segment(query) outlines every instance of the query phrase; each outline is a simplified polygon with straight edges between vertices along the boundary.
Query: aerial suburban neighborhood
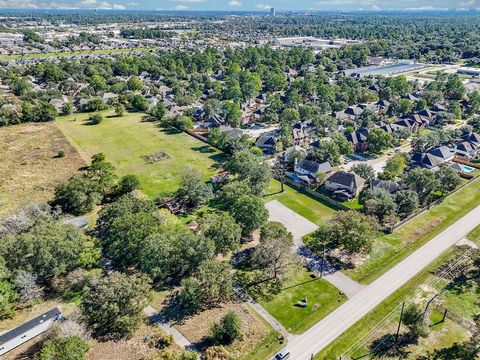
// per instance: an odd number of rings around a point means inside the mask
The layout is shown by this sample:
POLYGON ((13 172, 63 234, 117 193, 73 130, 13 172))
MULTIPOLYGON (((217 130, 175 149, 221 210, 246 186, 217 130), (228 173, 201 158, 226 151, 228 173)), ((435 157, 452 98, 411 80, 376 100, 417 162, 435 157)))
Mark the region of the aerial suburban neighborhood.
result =
POLYGON ((252 1, 174 0, 159 3, 87 0, 82 1, 8 0, 0 3, 0 358, 8 360, 347 360, 359 359, 480 360, 480 4, 476 1, 340 0, 257 3, 252 1))

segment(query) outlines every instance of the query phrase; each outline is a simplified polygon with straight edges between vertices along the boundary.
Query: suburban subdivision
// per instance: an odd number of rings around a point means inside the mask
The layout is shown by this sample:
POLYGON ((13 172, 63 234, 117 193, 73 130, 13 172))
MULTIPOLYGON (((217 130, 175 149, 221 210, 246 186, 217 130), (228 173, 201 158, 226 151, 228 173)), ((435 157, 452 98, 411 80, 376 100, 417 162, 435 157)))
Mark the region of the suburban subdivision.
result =
POLYGON ((173 1, 154 5, 145 1, 134 2, 29 0, 0 2, 0 358, 10 360, 352 360, 357 359, 480 360, 480 9, 475 2, 446 1, 397 1, 276 1, 269 5, 243 1, 173 1))

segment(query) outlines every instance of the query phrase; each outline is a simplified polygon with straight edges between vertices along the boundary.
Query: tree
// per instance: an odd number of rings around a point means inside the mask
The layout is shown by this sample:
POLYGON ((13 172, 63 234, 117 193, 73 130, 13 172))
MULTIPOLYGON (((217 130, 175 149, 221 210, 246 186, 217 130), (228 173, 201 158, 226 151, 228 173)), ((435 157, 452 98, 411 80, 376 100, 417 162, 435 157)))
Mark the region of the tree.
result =
POLYGON ((134 94, 130 102, 130 107, 131 111, 138 112, 145 112, 148 108, 148 104, 149 106, 148 100, 143 97, 143 96, 139 94, 134 94))
POLYGON ((19 301, 23 303, 28 303, 43 296, 43 290, 37 283, 37 277, 31 273, 24 270, 20 270, 20 271, 15 277, 13 282, 16 290, 19 294, 19 301))
POLYGON ((111 224, 101 239, 102 250, 104 255, 113 261, 118 267, 123 268, 138 264, 139 258, 139 253, 145 244, 145 239, 149 236, 158 232, 160 228, 160 221, 151 213, 140 212, 136 213, 129 213, 116 217, 111 224))
POLYGON ((350 155, 354 152, 353 151, 352 143, 348 141, 346 137, 343 134, 337 133, 332 136, 332 141, 336 144, 341 155, 350 155))
POLYGON ((116 179, 115 168, 111 163, 107 161, 104 153, 97 153, 91 157, 91 165, 87 167, 87 171, 86 176, 94 183, 98 184, 97 188, 101 191, 103 195, 106 195, 114 184, 116 179))
POLYGON ((210 117, 214 115, 219 114, 222 109, 222 103, 220 100, 213 98, 206 100, 203 106, 203 110, 206 116, 210 117))
POLYGON ((6 281, 0 281, 0 319, 5 319, 10 317, 14 314, 14 310, 16 305, 16 301, 18 297, 18 295, 13 289, 10 283, 6 281))
POLYGON ((423 311, 418 307, 414 304, 410 304, 405 310, 403 315, 402 322, 409 330, 412 335, 416 337, 425 337, 428 335, 428 331, 426 327, 423 323, 423 311))
POLYGON ((132 192, 140 188, 140 181, 138 177, 138 176, 131 174, 127 174, 121 178, 117 186, 116 193, 117 196, 121 196, 132 192))
POLYGON ((330 142, 325 141, 321 141, 318 146, 318 147, 313 150, 314 151, 307 155, 307 159, 315 161, 319 163, 328 162, 333 165, 340 163, 340 151, 336 143, 332 141, 330 142))
POLYGON ((238 222, 242 228, 242 235, 245 236, 250 235, 252 231, 263 225, 268 219, 268 212, 262 200, 256 196, 248 194, 246 194, 237 199, 230 210, 232 217, 238 222))
POLYGON ((162 121, 167 111, 167 110, 163 101, 159 102, 158 102, 152 110, 151 113, 152 117, 157 121, 162 121))
POLYGON ((375 178, 375 172, 372 166, 364 163, 358 163, 351 167, 352 171, 367 181, 370 182, 375 178))
POLYGON ((162 225, 158 231, 148 236, 140 249, 138 265, 140 269, 157 282, 162 283, 176 283, 183 277, 192 275, 198 268, 201 263, 213 258, 215 247, 213 241, 201 235, 197 235, 182 225, 162 225))
POLYGON ((272 282, 278 287, 283 284, 289 271, 291 270, 292 266, 299 263, 293 251, 293 235, 286 229, 284 225, 278 222, 269 222, 261 227, 260 244, 256 247, 252 256, 252 261, 257 267, 261 268, 264 276, 263 282, 272 282))
POLYGON ((14 237, 7 237, 2 243, 0 247, 0 256, 3 256, 7 261, 7 267, 11 270, 22 270, 32 272, 42 279, 49 279, 56 276, 62 275, 74 269, 77 265, 77 261, 84 248, 86 239, 81 229, 74 226, 52 221, 46 221, 37 224, 31 228, 28 232, 22 233, 14 237))
POLYGON ((239 78, 240 86, 244 100, 250 99, 256 96, 261 89, 262 85, 260 77, 257 73, 253 73, 247 70, 241 72, 239 78))
POLYGON ((40 351, 35 356, 34 360, 86 360, 90 347, 87 341, 78 336, 68 336, 66 337, 62 337, 47 341, 42 347, 40 351))
POLYGON ((119 338, 130 337, 137 328, 141 325, 143 317, 143 309, 148 303, 150 291, 150 285, 145 277, 133 275, 131 276, 116 272, 113 272, 107 276, 93 279, 90 284, 85 287, 85 294, 81 303, 81 309, 87 325, 93 332, 97 336, 110 336, 114 338, 119 338))
POLYGON ((220 253, 227 254, 236 250, 239 248, 242 229, 228 213, 222 212, 220 213, 209 214, 200 218, 199 224, 204 236, 213 241, 215 245, 215 250, 218 255, 220 253))
POLYGON ((241 125, 242 115, 239 104, 234 102, 229 101, 224 103, 223 108, 225 116, 225 122, 232 127, 236 128, 240 126, 241 125))
POLYGON ((430 200, 436 190, 439 186, 439 179, 435 173, 427 169, 416 168, 411 170, 406 174, 405 179, 406 184, 410 187, 410 189, 417 193, 422 204, 427 204, 430 200))
POLYGON ((89 82, 91 87, 93 88, 94 92, 98 92, 107 89, 107 85, 105 80, 102 76, 98 75, 94 75, 90 78, 89 82))
POLYGON ((93 114, 88 117, 88 124, 91 125, 96 125, 100 124, 103 120, 103 116, 101 114, 97 113, 95 114, 93 114))
POLYGON ((372 189, 367 191, 365 197, 365 213, 377 217, 381 223, 384 223, 386 219, 395 214, 397 209, 397 205, 394 200, 393 196, 385 189, 378 188, 376 189, 372 189))
POLYGON ((190 208, 195 208, 200 206, 204 204, 209 201, 212 196, 212 189, 210 184, 206 184, 203 180, 203 175, 196 169, 192 167, 185 167, 181 172, 181 180, 180 187, 176 193, 176 197, 181 200, 183 204, 190 208))
POLYGON ((221 188, 217 193, 217 197, 215 202, 218 207, 226 211, 229 211, 240 197, 247 194, 251 194, 251 190, 249 185, 246 181, 235 180, 230 182, 221 188))
POLYGON ((412 213, 418 209, 419 205, 419 201, 417 193, 411 190, 402 190, 398 191, 395 195, 395 201, 397 204, 397 213, 402 214, 408 215, 412 213))
POLYGON ((443 167, 436 173, 438 177, 439 189, 443 194, 447 193, 455 189, 462 182, 461 178, 452 168, 448 167, 443 167))
POLYGON ((272 176, 271 170, 269 165, 261 159, 257 158, 251 153, 247 151, 236 151, 230 159, 227 165, 227 169, 233 173, 238 175, 240 179, 247 181, 253 193, 260 196, 268 186, 272 176))
POLYGON ((221 344, 226 345, 230 344, 240 336, 241 334, 242 323, 240 318, 236 312, 231 309, 219 322, 214 324, 210 329, 211 338, 215 344, 221 344))
POLYGON ((387 159, 386 162, 383 173, 382 174, 382 178, 386 180, 392 180, 400 176, 403 172, 407 165, 405 158, 402 154, 398 153, 393 156, 387 159))
POLYGON ((392 135, 382 130, 382 129, 377 128, 372 130, 371 129, 369 136, 369 147, 372 152, 377 153, 378 153, 392 146, 393 140, 393 139, 392 135))
MULTIPOLYGON (((329 225, 319 228, 314 238, 320 241, 324 242, 329 239, 329 246, 334 247, 338 247, 343 249, 350 253, 365 253, 369 251, 372 245, 373 240, 376 236, 378 231, 378 224, 374 218, 356 211, 351 210, 349 211, 341 211, 336 214, 332 220, 330 220, 329 225)), ((321 244, 314 244, 318 249, 321 244)))
POLYGON ((134 91, 139 91, 143 89, 143 82, 137 77, 136 76, 132 76, 127 82, 127 86, 129 90, 134 91))
POLYGON ((239 81, 233 77, 228 77, 225 81, 224 86, 224 90, 223 95, 225 99, 232 100, 236 102, 237 102, 241 101, 242 97, 242 92, 239 81))
POLYGON ((115 113, 117 117, 121 117, 124 116, 125 110, 125 108, 123 104, 118 103, 118 104, 115 105, 115 113))
POLYGON ((280 115, 280 123, 292 126, 297 123, 300 119, 300 115, 298 111, 296 109, 292 108, 286 108, 280 115))
POLYGON ((153 201, 138 198, 129 193, 120 197, 113 202, 105 205, 98 214, 95 229, 100 237, 105 237, 113 223, 117 218, 128 214, 145 213, 152 213, 157 209, 153 201))
POLYGON ((72 103, 67 101, 68 102, 65 102, 62 108, 62 114, 65 115, 69 115, 73 113, 74 111, 74 107, 72 103))
POLYGON ((189 312, 195 312, 230 300, 232 289, 232 275, 229 263, 213 260, 202 262, 193 278, 182 280, 182 288, 179 294, 179 299, 180 303, 184 309, 189 312))

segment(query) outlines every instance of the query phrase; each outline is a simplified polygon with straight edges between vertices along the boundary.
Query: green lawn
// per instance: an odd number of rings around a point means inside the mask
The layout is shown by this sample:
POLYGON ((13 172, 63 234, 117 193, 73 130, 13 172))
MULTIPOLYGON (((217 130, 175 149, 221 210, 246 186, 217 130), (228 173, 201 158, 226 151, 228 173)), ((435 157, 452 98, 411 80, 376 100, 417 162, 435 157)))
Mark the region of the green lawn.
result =
POLYGON ((279 181, 272 180, 269 187, 265 192, 266 194, 264 197, 265 202, 276 200, 278 201, 300 215, 313 222, 319 224, 335 215, 335 210, 327 204, 325 204, 311 197, 304 193, 300 192, 285 184, 283 193, 280 192, 281 189, 279 181))
POLYGON ((86 125, 84 120, 88 118, 89 114, 77 114, 58 118, 56 124, 78 150, 87 162, 94 153, 103 152, 109 161, 116 167, 118 175, 135 174, 140 178, 142 191, 149 197, 153 197, 175 191, 179 184, 179 177, 181 169, 186 166, 194 167, 205 175, 205 179, 218 172, 218 168, 224 159, 222 153, 198 140, 184 133, 162 130, 155 123, 141 122, 143 114, 139 113, 128 113, 122 117, 112 117, 113 111, 109 110, 103 113, 105 117, 102 123, 98 125, 86 125), (154 154, 160 152, 166 153, 170 158, 148 164, 143 157, 154 154))
POLYGON ((268 301, 260 301, 261 305, 271 314, 290 332, 296 334, 300 334, 304 332, 340 305, 347 300, 345 296, 340 294, 339 290, 324 280, 315 277, 311 277, 313 274, 304 270, 299 270, 285 285, 283 290, 268 301), (294 306, 298 302, 306 298, 309 305, 305 308, 294 306))
POLYGON ((393 266, 430 240, 454 222, 480 204, 480 181, 477 179, 457 192, 448 197, 440 204, 433 207, 428 211, 396 230, 392 234, 384 235, 378 239, 374 247, 374 251, 370 254, 365 263, 352 270, 344 271, 348 276, 362 283, 369 283, 373 281, 393 266))

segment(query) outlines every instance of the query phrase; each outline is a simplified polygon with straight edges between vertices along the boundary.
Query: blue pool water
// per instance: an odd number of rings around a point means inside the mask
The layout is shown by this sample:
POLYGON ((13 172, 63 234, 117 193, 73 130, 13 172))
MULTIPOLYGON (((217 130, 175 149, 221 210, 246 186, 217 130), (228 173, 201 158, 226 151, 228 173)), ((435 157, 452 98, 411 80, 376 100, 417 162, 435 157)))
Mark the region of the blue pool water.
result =
POLYGON ((470 173, 474 171, 475 169, 472 167, 465 165, 463 165, 463 168, 464 172, 470 173))

